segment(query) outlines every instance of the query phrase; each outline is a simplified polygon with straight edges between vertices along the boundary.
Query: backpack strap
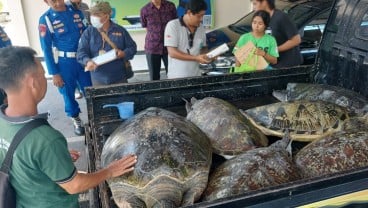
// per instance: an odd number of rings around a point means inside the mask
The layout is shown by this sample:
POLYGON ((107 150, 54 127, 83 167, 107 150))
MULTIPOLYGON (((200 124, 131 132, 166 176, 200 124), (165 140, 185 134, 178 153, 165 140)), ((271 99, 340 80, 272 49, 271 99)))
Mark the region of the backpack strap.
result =
POLYGON ((22 127, 15 135, 6 154, 5 158, 1 167, 0 171, 8 174, 9 170, 10 169, 13 157, 13 154, 18 145, 23 139, 26 136, 34 129, 40 126, 45 125, 49 125, 48 121, 46 119, 42 118, 38 118, 29 122, 22 127))
POLYGON ((103 39, 108 42, 108 43, 112 48, 117 50, 118 49, 116 45, 116 43, 115 45, 104 31, 99 31, 103 39))

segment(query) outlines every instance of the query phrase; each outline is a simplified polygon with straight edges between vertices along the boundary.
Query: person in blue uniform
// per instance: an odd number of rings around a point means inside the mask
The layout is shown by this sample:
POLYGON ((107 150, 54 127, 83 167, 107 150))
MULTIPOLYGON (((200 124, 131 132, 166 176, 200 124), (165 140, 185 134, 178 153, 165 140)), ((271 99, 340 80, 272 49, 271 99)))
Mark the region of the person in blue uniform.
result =
MULTIPOLYGON (((10 46, 12 45, 11 40, 6 33, 2 27, 0 27, 0 48, 4 48, 5 47, 10 46)), ((4 104, 5 102, 6 104, 6 94, 4 90, 2 89, 0 89, 0 105, 4 104)))
POLYGON ((81 11, 72 7, 71 5, 66 5, 63 0, 43 0, 51 7, 39 18, 39 32, 41 47, 43 51, 46 64, 49 74, 52 75, 53 84, 57 87, 64 100, 66 115, 72 119, 74 126, 74 131, 76 135, 84 135, 84 126, 79 116, 80 110, 78 103, 75 99, 74 93, 78 82, 84 94, 84 87, 91 86, 91 80, 89 72, 85 72, 83 67, 76 61, 76 52, 78 47, 78 43, 81 35, 86 28, 84 17, 81 11))
MULTIPOLYGON (((89 7, 86 3, 82 2, 82 0, 69 0, 65 2, 68 6, 68 4, 72 6, 76 9, 77 9, 81 10, 84 16, 86 21, 86 25, 89 25, 90 23, 90 12, 88 11, 89 7)), ((79 83, 77 83, 77 87, 75 93, 75 97, 76 99, 80 99, 84 96, 83 95, 80 85, 79 87, 79 83)))

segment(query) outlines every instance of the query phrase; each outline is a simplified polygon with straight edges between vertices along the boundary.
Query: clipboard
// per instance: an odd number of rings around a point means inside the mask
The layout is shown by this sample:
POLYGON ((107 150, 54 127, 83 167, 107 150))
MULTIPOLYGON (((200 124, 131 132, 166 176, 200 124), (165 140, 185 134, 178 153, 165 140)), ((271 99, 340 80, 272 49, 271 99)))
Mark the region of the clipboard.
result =
POLYGON ((98 65, 99 66, 105 64, 114 60, 118 57, 117 56, 115 49, 113 49, 101 55, 97 56, 93 58, 92 57, 92 61, 98 65))
POLYGON ((225 43, 221 45, 216 48, 210 52, 206 54, 209 58, 212 58, 220 55, 228 51, 229 49, 228 45, 225 43))

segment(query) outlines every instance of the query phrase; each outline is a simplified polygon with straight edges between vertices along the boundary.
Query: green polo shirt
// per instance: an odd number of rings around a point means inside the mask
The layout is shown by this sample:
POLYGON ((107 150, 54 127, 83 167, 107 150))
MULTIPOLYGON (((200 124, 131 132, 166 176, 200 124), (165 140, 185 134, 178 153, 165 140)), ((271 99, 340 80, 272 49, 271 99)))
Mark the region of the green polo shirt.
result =
MULTIPOLYGON (((73 179, 77 172, 70 155, 65 137, 61 133, 50 126, 45 125, 34 129, 30 132, 18 146, 14 154, 10 174, 10 181, 16 192, 17 203, 17 207, 42 208, 50 207, 54 208, 61 207, 66 208, 73 207, 79 207, 78 202, 78 194, 70 195, 57 184, 68 182, 73 179)), ((7 150, 16 132, 26 123, 35 118, 10 118, 5 116, 3 112, 4 106, 1 107, 0 114, 0 161, 2 165, 7 150)))

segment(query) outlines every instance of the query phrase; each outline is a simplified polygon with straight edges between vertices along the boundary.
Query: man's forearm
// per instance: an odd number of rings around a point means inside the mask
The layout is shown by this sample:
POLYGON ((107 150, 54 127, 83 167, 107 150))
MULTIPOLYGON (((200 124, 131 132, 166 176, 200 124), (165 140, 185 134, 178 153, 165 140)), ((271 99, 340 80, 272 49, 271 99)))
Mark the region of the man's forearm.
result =
POLYGON ((278 45, 278 50, 279 52, 283 52, 291 49, 297 46, 301 43, 301 40, 300 35, 295 35, 293 38, 287 41, 283 44, 279 46, 278 45))
POLYGON ((60 184, 60 186, 64 189, 70 194, 75 194, 83 192, 87 190, 95 187, 110 177, 107 169, 102 169, 102 170, 92 173, 84 173, 78 172, 74 179, 73 178, 74 183, 60 184))
MULTIPOLYGON (((180 51, 176 48, 172 47, 167 47, 168 51, 168 55, 173 58, 181 60, 190 61, 197 61, 197 60, 196 56, 190 55, 188 51, 188 53, 184 53, 180 51)), ((188 50, 189 52, 189 49, 188 50)))

